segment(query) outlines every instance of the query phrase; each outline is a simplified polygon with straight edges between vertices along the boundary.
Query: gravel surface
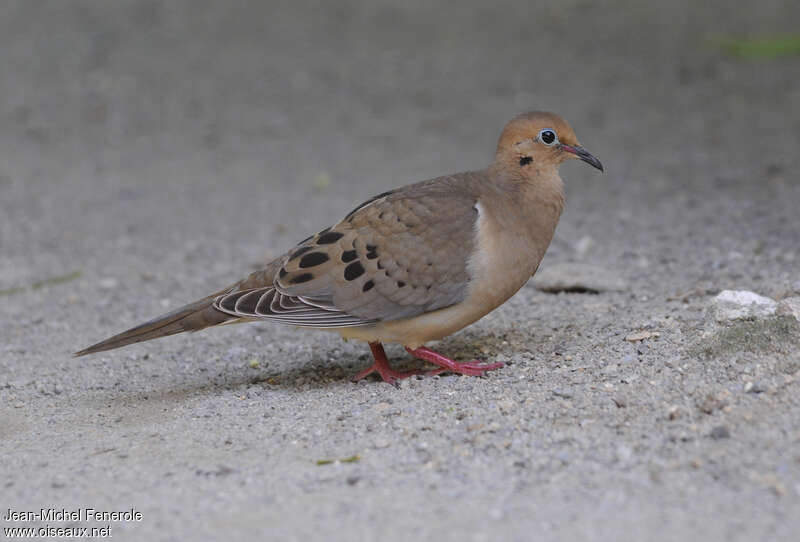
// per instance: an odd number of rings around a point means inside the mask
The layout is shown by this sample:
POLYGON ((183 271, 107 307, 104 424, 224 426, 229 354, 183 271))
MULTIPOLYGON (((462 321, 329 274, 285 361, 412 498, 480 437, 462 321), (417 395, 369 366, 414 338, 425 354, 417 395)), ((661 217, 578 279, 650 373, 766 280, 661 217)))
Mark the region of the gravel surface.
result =
MULTIPOLYGON (((800 325, 790 314, 717 322, 711 300, 723 290, 746 290, 777 300, 800 295, 800 63, 797 56, 747 58, 726 51, 724 41, 796 33, 800 4, 786 1, 717 2, 479 2, 439 8, 427 2, 236 3, 199 1, 97 2, 5 2, 0 9, 0 475, 0 511, 51 508, 141 511, 141 521, 1 522, 4 526, 110 526, 113 538, 136 540, 268 539, 273 540, 795 540, 800 528, 800 325), (362 200, 397 185, 488 164, 500 129, 512 115, 530 109, 556 110, 568 119, 587 148, 604 162, 605 175, 580 163, 564 165, 568 205, 541 270, 578 268, 577 276, 610 277, 613 286, 546 293, 531 283, 500 309, 435 347, 458 360, 477 358, 508 363, 485 378, 446 376, 406 380, 397 388, 372 379, 353 384, 347 377, 370 363, 368 347, 329 334, 259 323, 179 336, 75 360, 69 353, 239 279, 265 260, 340 218, 362 200)), ((400 367, 414 365, 398 346, 387 349, 400 367)))

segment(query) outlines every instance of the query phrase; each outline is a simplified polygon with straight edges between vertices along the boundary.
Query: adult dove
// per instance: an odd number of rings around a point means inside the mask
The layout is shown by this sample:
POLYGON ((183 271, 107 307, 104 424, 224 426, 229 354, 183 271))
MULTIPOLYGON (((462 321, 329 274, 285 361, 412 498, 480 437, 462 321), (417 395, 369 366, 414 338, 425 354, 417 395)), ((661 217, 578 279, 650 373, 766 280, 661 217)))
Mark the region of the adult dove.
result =
POLYGON ((428 375, 446 371, 476 376, 500 367, 502 363, 456 362, 425 347, 425 343, 445 337, 474 322, 505 302, 533 276, 552 238, 564 205, 563 183, 557 168, 568 159, 579 159, 602 171, 602 163, 580 145, 570 125, 557 114, 531 111, 513 118, 501 132, 493 162, 484 170, 458 173, 420 182, 377 195, 352 210, 342 221, 313 235, 242 280, 215 293, 77 352, 76 356, 104 351, 143 341, 217 325, 258 320, 271 320, 302 327, 338 331, 344 339, 358 339, 369 343, 375 364, 353 377, 358 380, 376 371, 388 383, 423 371, 398 372, 390 368, 382 343, 401 343, 411 355, 439 366, 428 375))

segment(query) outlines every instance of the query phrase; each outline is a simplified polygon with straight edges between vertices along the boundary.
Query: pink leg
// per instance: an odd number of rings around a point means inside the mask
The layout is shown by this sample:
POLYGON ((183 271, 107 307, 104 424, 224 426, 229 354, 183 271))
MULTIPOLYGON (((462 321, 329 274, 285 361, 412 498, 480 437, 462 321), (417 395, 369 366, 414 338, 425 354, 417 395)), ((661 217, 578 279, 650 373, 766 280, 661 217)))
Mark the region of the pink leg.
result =
POLYGON ((390 366, 383 347, 381 343, 376 342, 374 343, 369 343, 374 359, 373 365, 355 375, 352 380, 356 381, 360 380, 373 373, 377 372, 386 383, 395 384, 397 380, 425 373, 419 370, 406 372, 400 372, 392 370, 390 366))
POLYGON ((486 371, 497 369, 503 367, 503 363, 485 363, 477 361, 459 363, 433 351, 425 347, 420 347, 413 350, 406 346, 406 351, 416 358, 424 360, 441 367, 425 374, 430 375, 434 375, 447 371, 472 376, 483 376, 486 371))

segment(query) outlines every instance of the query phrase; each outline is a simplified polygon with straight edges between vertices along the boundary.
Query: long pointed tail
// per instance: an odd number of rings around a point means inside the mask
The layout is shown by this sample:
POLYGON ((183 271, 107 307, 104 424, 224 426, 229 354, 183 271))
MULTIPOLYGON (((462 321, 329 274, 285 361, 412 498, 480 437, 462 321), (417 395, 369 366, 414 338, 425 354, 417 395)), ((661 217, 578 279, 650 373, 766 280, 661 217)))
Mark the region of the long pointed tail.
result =
POLYGON ((187 331, 197 331, 207 327, 221 324, 238 318, 216 310, 212 305, 217 294, 210 296, 179 308, 77 352, 72 355, 76 357, 113 349, 139 342, 146 341, 187 331))

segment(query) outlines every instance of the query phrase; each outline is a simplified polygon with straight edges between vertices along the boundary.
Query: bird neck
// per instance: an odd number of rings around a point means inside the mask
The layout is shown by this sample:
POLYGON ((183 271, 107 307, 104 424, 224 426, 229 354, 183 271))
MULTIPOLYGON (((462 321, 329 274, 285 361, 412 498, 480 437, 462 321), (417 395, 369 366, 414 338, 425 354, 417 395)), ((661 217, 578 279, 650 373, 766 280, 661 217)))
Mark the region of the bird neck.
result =
POLYGON ((530 221, 552 223, 554 227, 565 206, 564 184, 555 166, 541 166, 533 164, 523 170, 517 168, 510 170, 493 164, 487 171, 489 178, 495 179, 494 185, 498 188, 496 196, 507 201, 507 207, 510 211, 509 220, 517 220, 522 216, 527 218, 521 222, 528 224, 530 221))

